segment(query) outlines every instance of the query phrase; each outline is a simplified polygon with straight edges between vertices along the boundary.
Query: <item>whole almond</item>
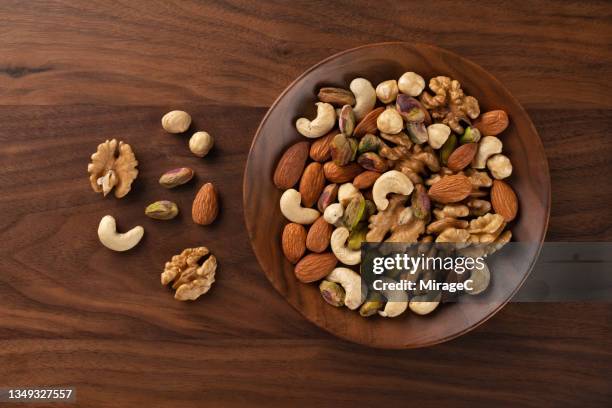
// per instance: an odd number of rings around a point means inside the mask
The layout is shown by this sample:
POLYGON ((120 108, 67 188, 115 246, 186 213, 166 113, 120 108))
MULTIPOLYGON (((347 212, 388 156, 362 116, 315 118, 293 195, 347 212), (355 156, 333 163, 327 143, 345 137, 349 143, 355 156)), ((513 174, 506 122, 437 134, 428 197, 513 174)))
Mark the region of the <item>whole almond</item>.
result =
POLYGON ((319 254, 315 253, 307 255, 299 261, 295 267, 294 272, 298 280, 305 283, 313 282, 321 279, 328 275, 333 270, 337 263, 337 259, 335 255, 329 252, 319 254))
POLYGON ((447 166, 450 170, 455 171, 459 171, 463 169, 469 165, 472 161, 478 149, 478 143, 468 143, 460 146, 452 152, 447 161, 447 166))
POLYGON ((466 176, 459 174, 442 177, 442 179, 431 186, 428 192, 428 194, 432 200, 444 204, 458 202, 464 199, 470 194, 472 187, 470 180, 466 176))
POLYGON ((310 146, 309 142, 303 141, 293 145, 286 150, 278 162, 273 178, 273 182, 279 189, 286 190, 292 188, 298 181, 303 171, 307 159, 310 146))
POLYGON ((219 212, 218 195, 215 186, 211 183, 206 183, 201 187, 194 200, 192 206, 192 218, 195 223, 201 225, 207 225, 212 223, 216 218, 219 212))
POLYGON ((305 227, 296 223, 289 223, 284 227, 282 235, 282 249, 285 256, 292 264, 296 264, 304 254, 306 249, 306 239, 307 235, 305 227))
POLYGON ((312 162, 305 169, 300 181, 299 190, 301 197, 303 207, 312 207, 319 197, 325 186, 325 178, 322 166, 319 162, 312 162))
POLYGON ((345 166, 339 166, 333 162, 326 162, 323 167, 325 178, 329 181, 333 183, 344 183, 352 180, 358 175, 364 171, 364 170, 359 164, 354 162, 349 164, 345 166))
POLYGON ((495 212, 503 217, 506 222, 509 222, 515 219, 518 211, 518 200, 516 195, 512 188, 506 182, 499 180, 494 180, 491 190, 491 203, 495 212))
POLYGON ((331 236, 333 231, 333 227, 321 216, 313 223, 308 232, 306 240, 306 248, 313 252, 320 253, 326 250, 329 245, 331 236))
POLYGON ((473 122, 473 126, 479 130, 483 136, 495 136, 499 134, 505 130, 509 124, 509 120, 506 112, 502 110, 492 110, 484 113, 473 122))
POLYGON ((365 171, 360 174, 353 179, 353 185, 358 189, 367 189, 373 186, 375 182, 381 175, 381 173, 373 171, 365 171))
POLYGON ((323 190, 318 200, 317 207, 322 214, 327 207, 336 201, 337 195, 339 188, 337 184, 333 183, 326 186, 323 190))
POLYGON ((354 136, 359 138, 363 136, 368 133, 374 134, 378 131, 377 124, 377 117, 386 109, 383 107, 379 107, 369 112, 356 126, 353 133, 354 136))
POLYGON ((312 160, 320 162, 325 162, 331 159, 331 144, 334 138, 339 132, 338 130, 332 130, 326 135, 322 137, 315 140, 312 144, 310 148, 310 156, 312 160))

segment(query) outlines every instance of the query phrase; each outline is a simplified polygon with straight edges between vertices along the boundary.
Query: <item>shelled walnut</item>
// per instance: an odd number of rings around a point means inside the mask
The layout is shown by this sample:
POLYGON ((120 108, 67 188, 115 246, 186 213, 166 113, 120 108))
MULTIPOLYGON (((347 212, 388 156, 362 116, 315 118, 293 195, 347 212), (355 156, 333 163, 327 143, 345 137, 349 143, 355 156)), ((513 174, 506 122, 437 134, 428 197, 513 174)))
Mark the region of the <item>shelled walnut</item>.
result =
POLYGON ((205 247, 198 247, 184 249, 181 254, 173 256, 169 262, 166 262, 164 270, 161 276, 161 283, 165 286, 172 282, 172 288, 176 290, 174 298, 182 301, 189 300, 195 300, 210 289, 215 280, 215 273, 217 266, 217 261, 214 255, 210 254, 209 250, 205 247), (211 255, 200 264, 200 261, 209 254, 211 255))
POLYGON ((131 190, 131 184, 138 174, 137 166, 138 162, 129 144, 113 139, 107 140, 99 145, 96 152, 91 157, 91 162, 88 166, 88 170, 91 187, 96 192, 102 192, 105 197, 115 187, 114 195, 118 198, 124 197, 131 190))

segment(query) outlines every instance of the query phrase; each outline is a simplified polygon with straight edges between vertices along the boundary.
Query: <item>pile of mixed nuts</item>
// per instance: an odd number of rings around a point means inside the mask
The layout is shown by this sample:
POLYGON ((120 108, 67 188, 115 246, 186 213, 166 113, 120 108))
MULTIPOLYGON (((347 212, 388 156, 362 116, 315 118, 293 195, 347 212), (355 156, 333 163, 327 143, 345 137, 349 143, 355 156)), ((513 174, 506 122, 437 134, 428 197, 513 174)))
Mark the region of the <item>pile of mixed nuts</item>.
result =
MULTIPOLYGON (((362 278, 355 270, 362 260, 361 246, 363 242, 438 243, 488 244, 487 255, 500 248, 511 239, 511 231, 505 228, 517 215, 518 201, 513 189, 504 180, 512 174, 512 163, 502 152, 502 142, 497 136, 507 128, 509 121, 506 112, 498 109, 481 114, 477 99, 464 93, 458 81, 445 76, 434 77, 429 82, 427 91, 424 78, 413 72, 406 72, 397 80, 387 80, 374 87, 366 78, 354 78, 348 88, 326 87, 319 89, 315 119, 298 118, 295 129, 307 139, 289 146, 280 159, 273 176, 273 183, 283 191, 280 201, 281 212, 289 221, 282 233, 282 249, 287 259, 295 265, 295 275, 302 283, 318 282, 322 298, 333 306, 346 306, 352 310, 359 309, 361 316, 380 315, 390 317, 398 315, 379 293, 369 288, 366 297, 362 293, 362 278)), ((441 299, 425 301, 416 297, 410 300, 410 309, 417 314, 431 313, 438 305, 441 299)), ((489 283, 488 267, 479 278, 480 288, 470 294, 481 293, 489 283)))
MULTIPOLYGON (((114 195, 118 198, 124 197, 131 189, 131 185, 138 175, 137 167, 138 163, 130 145, 113 139, 101 143, 91 158, 88 170, 91 187, 96 192, 101 192, 105 196, 114 188, 114 195)), ((194 300, 209 290, 213 282, 217 265, 216 259, 206 247, 186 248, 166 263, 161 278, 162 286, 172 282, 172 288, 176 290, 175 300, 194 300)), ((144 227, 137 226, 124 233, 117 232, 115 217, 107 215, 101 219, 98 229, 99 240, 106 247, 115 251, 126 251, 136 246, 144 236, 144 227)), ((199 190, 193 201, 192 210, 192 218, 195 223, 202 225, 211 224, 217 217, 219 210, 217 190, 212 183, 205 183, 199 190)), ((191 117, 187 112, 176 110, 165 114, 161 121, 165 132, 176 134, 186 132, 191 124, 191 117)), ((162 200, 150 204, 145 209, 145 215, 155 220, 169 220, 175 218, 179 212, 177 204, 168 200, 162 200)), ((194 171, 188 167, 182 167, 165 172, 159 179, 159 185, 169 189, 188 183, 194 176, 194 171)), ((198 131, 193 134, 189 141, 189 148, 196 157, 205 157, 213 146, 214 140, 208 132, 198 131)))

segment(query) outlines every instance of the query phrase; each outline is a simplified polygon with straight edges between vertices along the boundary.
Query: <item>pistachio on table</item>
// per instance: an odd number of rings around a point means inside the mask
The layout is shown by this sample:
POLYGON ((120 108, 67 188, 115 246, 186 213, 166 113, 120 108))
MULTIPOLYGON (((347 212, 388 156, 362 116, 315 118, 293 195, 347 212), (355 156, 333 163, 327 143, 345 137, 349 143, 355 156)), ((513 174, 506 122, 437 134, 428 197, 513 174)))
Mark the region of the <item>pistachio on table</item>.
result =
POLYGON ((188 182, 192 179, 194 175, 194 171, 190 168, 185 167, 181 167, 166 172, 160 177, 159 182, 160 185, 166 188, 173 188, 180 185, 184 184, 188 182))
POLYGON ((145 215, 151 218, 161 220, 169 220, 175 218, 178 214, 179 210, 177 205, 173 202, 166 200, 163 200, 152 203, 146 207, 145 211, 145 215))

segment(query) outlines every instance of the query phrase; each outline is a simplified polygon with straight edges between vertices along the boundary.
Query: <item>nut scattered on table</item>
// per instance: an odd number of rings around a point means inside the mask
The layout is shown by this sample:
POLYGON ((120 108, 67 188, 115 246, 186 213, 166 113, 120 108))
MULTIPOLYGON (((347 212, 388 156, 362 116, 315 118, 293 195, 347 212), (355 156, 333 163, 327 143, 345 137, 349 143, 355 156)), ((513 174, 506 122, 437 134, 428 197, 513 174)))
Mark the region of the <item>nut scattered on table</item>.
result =
POLYGON ((160 185, 166 188, 173 188, 185 184, 191 180, 194 175, 194 171, 190 168, 185 167, 181 167, 166 172, 160 177, 159 182, 160 185))
POLYGON ((179 211, 177 204, 171 201, 165 200, 161 200, 150 204, 145 208, 145 215, 151 218, 159 220, 169 220, 174 218, 178 215, 179 211))
POLYGON ((214 144, 214 140, 212 136, 207 132, 203 131, 199 131, 194 133, 191 137, 189 141, 189 149, 195 156, 200 157, 205 157, 209 152, 212 148, 214 144))
POLYGON ((219 211, 219 201, 216 187, 211 183, 205 183, 198 192, 192 204, 192 218, 195 223, 201 225, 210 225, 216 218, 219 211))
POLYGON ((161 120, 162 126, 165 131, 169 133, 176 134, 185 132, 189 127, 192 121, 191 117, 187 112, 179 110, 174 110, 167 113, 163 116, 161 120))
POLYGON ((215 281, 215 274, 217 266, 217 261, 214 255, 210 254, 208 248, 204 247, 198 247, 184 249, 181 254, 173 256, 171 260, 167 262, 161 275, 161 284, 165 286, 172 283, 172 288, 176 291, 174 297, 179 301, 195 300, 200 296, 208 292, 215 281))
POLYGON ((99 145, 96 152, 91 157, 91 162, 88 166, 89 177, 92 188, 95 192, 102 192, 105 197, 114 187, 114 193, 115 197, 120 198, 125 196, 130 191, 132 183, 138 174, 137 168, 138 163, 130 145, 126 143, 114 139, 107 140, 99 145))
POLYGON ((116 227, 116 222, 114 217, 110 215, 106 215, 100 221, 98 229, 98 236, 101 243, 106 247, 114 251, 122 252, 134 248, 140 241, 144 234, 144 228, 141 226, 137 226, 124 233, 117 232, 116 227))

